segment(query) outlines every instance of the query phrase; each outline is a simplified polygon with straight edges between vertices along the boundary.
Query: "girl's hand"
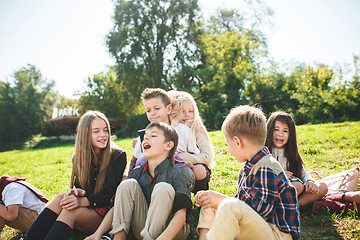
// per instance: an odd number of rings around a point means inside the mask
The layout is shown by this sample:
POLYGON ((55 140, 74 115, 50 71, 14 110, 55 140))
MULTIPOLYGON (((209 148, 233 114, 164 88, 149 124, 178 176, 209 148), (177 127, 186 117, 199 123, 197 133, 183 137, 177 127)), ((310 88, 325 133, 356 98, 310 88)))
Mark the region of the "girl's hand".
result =
POLYGON ((85 190, 78 188, 74 189, 69 189, 66 195, 68 196, 70 195, 74 195, 78 197, 82 197, 85 196, 86 192, 85 190))
POLYGON ((80 202, 79 198, 74 195, 65 195, 61 201, 60 202, 60 206, 62 206, 62 208, 69 210, 75 209, 79 207, 80 207, 80 202))
POLYGON ((284 171, 287 178, 289 179, 293 174, 292 172, 288 171, 284 171))
POLYGON ((135 148, 137 142, 137 138, 134 138, 132 141, 132 147, 135 148))
POLYGON ((221 201, 227 197, 226 195, 210 190, 206 190, 208 191, 198 191, 194 198, 195 200, 195 205, 198 207, 211 208, 215 208, 216 210, 221 201))
POLYGON ((319 192, 319 188, 315 183, 313 180, 308 180, 306 183, 305 192, 312 194, 317 193, 319 192))

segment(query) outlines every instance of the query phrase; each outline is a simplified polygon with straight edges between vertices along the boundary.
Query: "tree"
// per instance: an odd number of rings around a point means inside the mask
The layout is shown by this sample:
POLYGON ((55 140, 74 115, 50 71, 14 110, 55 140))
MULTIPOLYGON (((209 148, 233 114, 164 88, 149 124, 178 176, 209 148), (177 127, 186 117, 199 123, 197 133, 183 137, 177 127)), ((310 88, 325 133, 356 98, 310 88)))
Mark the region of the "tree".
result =
POLYGON ((333 96, 331 90, 330 83, 333 79, 334 75, 333 71, 326 66, 320 66, 315 69, 307 65, 306 68, 301 70, 301 75, 298 81, 298 86, 296 91, 292 97, 299 101, 299 106, 298 113, 302 114, 304 118, 306 118, 308 122, 317 123, 321 122, 334 121, 334 116, 332 110, 331 112, 330 100, 333 96))
POLYGON ((84 113, 88 110, 98 110, 104 113, 107 117, 112 118, 128 119, 128 117, 139 112, 139 108, 136 104, 140 97, 135 95, 130 91, 124 87, 124 81, 119 80, 116 75, 112 68, 105 74, 101 73, 93 75, 93 77, 89 77, 86 84, 87 84, 86 89, 81 93, 78 105, 80 113, 84 113))
POLYGON ((285 111, 294 114, 298 106, 298 101, 292 98, 292 94, 296 89, 297 84, 295 79, 287 76, 284 72, 280 72, 275 66, 267 71, 261 72, 251 80, 251 81, 247 86, 245 91, 245 95, 249 98, 249 104, 254 105, 261 107, 262 111, 267 115, 275 111, 285 111))
POLYGON ((206 116, 213 116, 205 120, 208 127, 218 129, 222 123, 223 117, 232 107, 246 103, 247 99, 244 93, 246 84, 251 81, 252 77, 256 75, 258 67, 256 63, 257 59, 262 56, 263 53, 260 48, 264 42, 255 40, 250 30, 241 34, 236 31, 222 33, 218 35, 210 34, 204 35, 200 37, 201 49, 205 57, 205 62, 202 68, 198 71, 198 75, 201 81, 201 85, 199 94, 201 102, 203 102, 202 110, 206 116))
POLYGON ((167 90, 173 87, 173 82, 171 77, 182 71, 186 71, 198 63, 194 55, 197 49, 196 38, 199 14, 199 8, 196 0, 136 0, 130 1, 122 0, 118 0, 115 10, 115 25, 112 31, 107 35, 107 43, 110 53, 116 60, 117 72, 121 75, 117 76, 124 81, 124 87, 130 91, 136 96, 140 96, 141 91, 146 87, 159 87, 167 90))
POLYGON ((0 133, 0 142, 5 143, 13 141, 21 141, 29 137, 42 131, 45 121, 50 117, 54 100, 53 95, 55 94, 52 90, 54 83, 43 78, 39 70, 33 65, 27 65, 14 73, 14 80, 10 83, 2 83, 0 89, 0 118, 2 123, 0 133))

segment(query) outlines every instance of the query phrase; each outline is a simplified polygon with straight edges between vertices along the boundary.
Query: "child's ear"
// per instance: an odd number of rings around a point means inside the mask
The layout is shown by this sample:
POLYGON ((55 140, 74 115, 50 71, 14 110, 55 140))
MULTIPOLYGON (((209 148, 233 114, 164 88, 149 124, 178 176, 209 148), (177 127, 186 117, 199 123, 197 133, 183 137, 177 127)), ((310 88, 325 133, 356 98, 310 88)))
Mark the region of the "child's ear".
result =
POLYGON ((234 136, 233 139, 238 147, 241 147, 243 143, 241 138, 237 136, 234 136))
POLYGON ((174 146, 174 142, 173 141, 169 141, 169 143, 168 141, 165 147, 165 151, 166 150, 170 151, 174 146))
POLYGON ((168 116, 171 112, 172 110, 172 104, 168 104, 166 107, 167 112, 168 116))

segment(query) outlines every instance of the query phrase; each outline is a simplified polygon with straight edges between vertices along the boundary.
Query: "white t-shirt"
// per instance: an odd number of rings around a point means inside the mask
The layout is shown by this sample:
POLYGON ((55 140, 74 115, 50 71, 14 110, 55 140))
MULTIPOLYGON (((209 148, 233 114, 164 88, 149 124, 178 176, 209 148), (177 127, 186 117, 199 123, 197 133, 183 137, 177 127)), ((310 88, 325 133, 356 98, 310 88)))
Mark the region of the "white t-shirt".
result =
POLYGON ((176 126, 173 126, 176 131, 178 135, 178 145, 175 153, 186 152, 194 154, 199 154, 200 152, 199 148, 197 147, 195 138, 193 136, 189 127, 184 124, 180 123, 176 126))
POLYGON ((36 212, 39 213, 45 208, 46 204, 39 199, 34 193, 25 186, 21 184, 14 182, 7 184, 2 193, 2 200, 4 203, 5 207, 12 205, 18 204, 22 207, 27 208, 36 212))

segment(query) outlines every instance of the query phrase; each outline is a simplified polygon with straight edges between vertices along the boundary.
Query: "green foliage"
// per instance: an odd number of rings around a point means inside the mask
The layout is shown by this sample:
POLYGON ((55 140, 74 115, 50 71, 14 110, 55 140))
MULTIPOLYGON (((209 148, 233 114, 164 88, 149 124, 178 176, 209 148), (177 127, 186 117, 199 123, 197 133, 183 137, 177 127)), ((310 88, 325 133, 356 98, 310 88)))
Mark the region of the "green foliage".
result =
POLYGON ((110 53, 116 60, 116 67, 119 75, 124 74, 124 81, 127 89, 132 92, 135 96, 139 96, 142 90, 147 87, 158 87, 166 89, 170 89, 172 85, 171 77, 190 66, 192 67, 197 62, 193 58, 197 48, 196 39, 197 23, 200 12, 198 7, 197 0, 172 0, 168 1, 164 0, 147 1, 133 0, 135 1, 118 0, 116 3, 114 21, 115 19, 115 25, 112 31, 107 35, 107 43, 110 53))
POLYGON ((222 118, 232 107, 246 103, 246 97, 244 94, 245 85, 252 77, 257 70, 256 61, 263 53, 260 48, 264 42, 255 40, 250 31, 245 32, 241 34, 236 31, 222 33, 218 35, 209 34, 200 36, 201 49, 206 57, 205 63, 203 67, 199 72, 202 83, 200 90, 199 97, 204 104, 200 106, 205 116, 213 116, 210 118, 206 118, 206 125, 212 129, 219 129, 223 120, 222 118))
POLYGON ((52 90, 54 83, 43 78, 39 70, 34 65, 27 65, 14 73, 14 77, 12 83, 2 83, 0 86, 0 120, 2 124, 0 128, 0 143, 5 144, 14 141, 21 141, 35 134, 40 133, 43 129, 45 121, 49 118, 51 113, 53 104, 57 95, 52 90))
POLYGON ((119 118, 125 120, 129 118, 133 114, 138 112, 139 107, 137 107, 138 99, 140 99, 139 95, 135 95, 127 88, 125 88, 125 83, 118 78, 112 68, 106 74, 100 73, 88 78, 86 83, 87 87, 81 94, 78 104, 79 108, 79 112, 82 114, 89 110, 98 110, 102 112, 109 118, 119 118))
POLYGON ((260 72, 258 76, 254 77, 251 81, 247 86, 245 91, 245 95, 249 98, 249 104, 254 105, 258 105, 263 111, 267 115, 275 111, 282 110, 287 112, 292 113, 297 109, 299 102, 295 99, 292 98, 293 93, 296 89, 294 79, 286 76, 285 73, 278 72, 273 69, 268 73, 264 72, 260 72))
POLYGON ((143 114, 130 116, 125 127, 117 132, 116 131, 116 135, 118 138, 137 137, 137 131, 145 128, 149 124, 149 120, 147 118, 146 113, 143 114))

